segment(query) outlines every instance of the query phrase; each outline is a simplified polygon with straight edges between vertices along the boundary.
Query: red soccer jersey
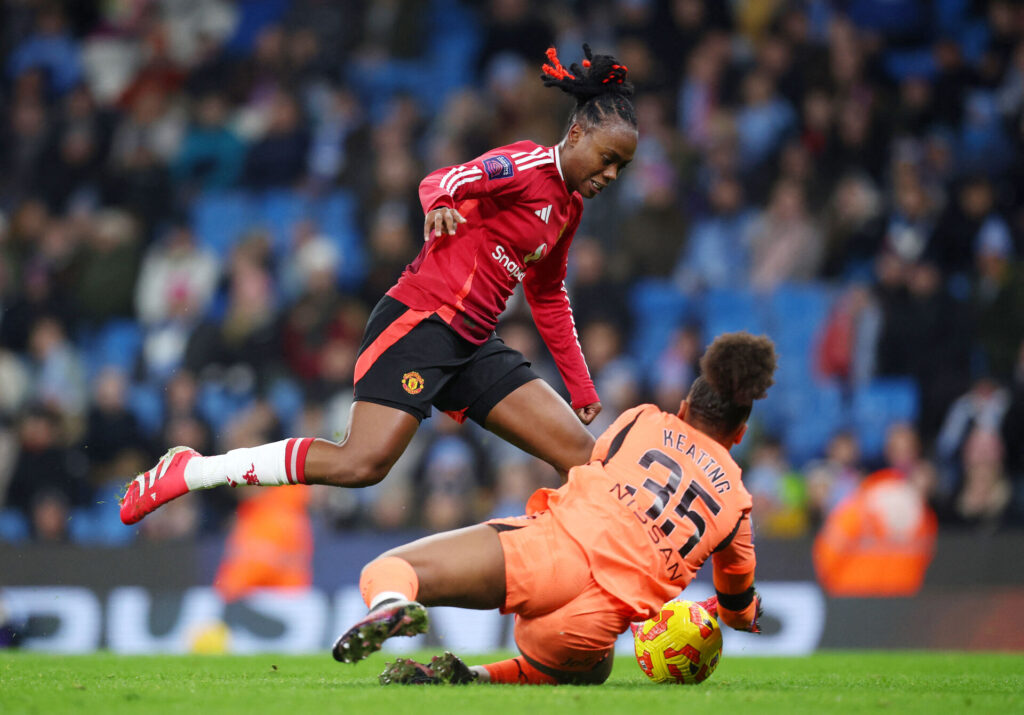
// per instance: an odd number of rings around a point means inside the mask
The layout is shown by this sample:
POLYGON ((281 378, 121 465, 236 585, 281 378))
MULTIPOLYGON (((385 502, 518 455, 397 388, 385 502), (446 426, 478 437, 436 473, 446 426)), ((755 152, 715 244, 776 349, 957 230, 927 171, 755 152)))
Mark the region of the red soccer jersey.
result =
POLYGON ((438 311, 458 334, 477 344, 483 343, 496 327, 499 318, 518 283, 522 282, 538 331, 550 351, 570 393, 574 409, 599 401, 581 351, 565 285, 568 250, 582 215, 582 197, 576 192, 569 193, 562 175, 558 148, 523 141, 490 151, 466 164, 440 169, 428 175, 420 184, 420 199, 425 212, 442 206, 455 207, 466 220, 453 236, 432 234, 417 257, 387 294, 416 310, 438 311))

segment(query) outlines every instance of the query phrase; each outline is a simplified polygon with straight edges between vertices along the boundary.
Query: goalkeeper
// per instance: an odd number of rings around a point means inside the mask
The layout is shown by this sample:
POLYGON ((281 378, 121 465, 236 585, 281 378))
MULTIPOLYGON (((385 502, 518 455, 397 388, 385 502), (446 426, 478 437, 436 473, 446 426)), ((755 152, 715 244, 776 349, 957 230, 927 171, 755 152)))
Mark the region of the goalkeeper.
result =
POLYGON ((428 628, 426 606, 452 606, 515 613, 514 635, 521 657, 470 668, 448 652, 427 665, 403 658, 388 666, 380 680, 385 683, 477 682, 537 684, 604 682, 611 672, 614 641, 632 622, 650 618, 689 584, 705 561, 711 556, 716 597, 704 604, 731 628, 756 631, 760 600, 754 589, 755 558, 749 515, 752 500, 728 451, 743 438, 754 399, 763 398, 772 382, 777 358, 771 340, 744 333, 719 335, 701 359, 701 372, 675 416, 647 404, 627 410, 598 438, 588 464, 574 467, 562 488, 537 490, 528 501, 526 516, 496 519, 475 526, 430 536, 387 552, 363 568, 359 588, 371 611, 337 640, 332 651, 338 661, 354 662, 379 649, 386 638, 423 632, 428 628))

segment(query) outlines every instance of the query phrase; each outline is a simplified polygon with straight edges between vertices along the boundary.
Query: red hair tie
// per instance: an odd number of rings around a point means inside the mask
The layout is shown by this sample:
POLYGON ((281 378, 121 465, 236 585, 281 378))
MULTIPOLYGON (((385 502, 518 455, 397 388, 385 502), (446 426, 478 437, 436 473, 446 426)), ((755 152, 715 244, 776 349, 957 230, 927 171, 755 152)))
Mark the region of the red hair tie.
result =
POLYGON ((549 76, 558 79, 575 79, 574 75, 564 68, 558 59, 556 50, 553 46, 546 51, 546 55, 552 64, 542 64, 542 71, 549 76))

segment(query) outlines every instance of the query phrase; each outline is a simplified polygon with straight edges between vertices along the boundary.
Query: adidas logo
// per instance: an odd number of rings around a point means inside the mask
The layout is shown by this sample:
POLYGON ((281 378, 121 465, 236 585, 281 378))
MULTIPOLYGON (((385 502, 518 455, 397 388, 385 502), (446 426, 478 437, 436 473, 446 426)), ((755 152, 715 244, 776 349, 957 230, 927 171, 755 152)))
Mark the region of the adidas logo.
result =
POLYGON ((549 217, 552 209, 552 205, 548 205, 542 209, 536 210, 534 213, 546 224, 548 223, 549 217))

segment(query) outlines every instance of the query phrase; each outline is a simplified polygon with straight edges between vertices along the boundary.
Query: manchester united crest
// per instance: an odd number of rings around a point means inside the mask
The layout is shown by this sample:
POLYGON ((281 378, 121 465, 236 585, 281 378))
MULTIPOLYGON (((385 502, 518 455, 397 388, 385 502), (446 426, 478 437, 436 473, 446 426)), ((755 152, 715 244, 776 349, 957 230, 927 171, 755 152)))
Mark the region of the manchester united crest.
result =
POLYGON ((420 374, 415 371, 404 373, 402 380, 403 387, 408 394, 414 395, 419 393, 423 390, 424 384, 424 380, 420 374))

